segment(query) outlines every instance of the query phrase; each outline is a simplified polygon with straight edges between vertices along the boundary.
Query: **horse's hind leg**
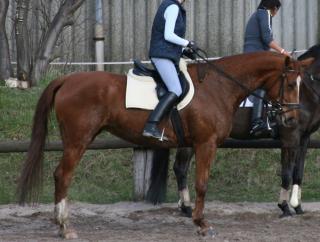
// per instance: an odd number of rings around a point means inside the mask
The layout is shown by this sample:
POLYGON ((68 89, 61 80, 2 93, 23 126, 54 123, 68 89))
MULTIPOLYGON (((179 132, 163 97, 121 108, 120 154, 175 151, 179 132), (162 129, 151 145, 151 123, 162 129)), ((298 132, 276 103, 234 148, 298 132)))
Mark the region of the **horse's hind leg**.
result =
POLYGON ((55 217, 56 221, 60 227, 60 235, 65 238, 76 238, 77 236, 76 232, 69 228, 68 220, 67 199, 67 192, 71 182, 74 170, 76 166, 79 162, 86 149, 89 144, 93 139, 98 131, 98 125, 88 124, 84 126, 77 125, 77 122, 68 122, 67 124, 71 123, 73 125, 67 125, 61 126, 62 133, 62 137, 64 146, 63 156, 54 173, 55 185, 55 217), (84 127, 86 128, 79 128, 84 127))
POLYGON ((192 148, 178 148, 177 150, 175 162, 173 167, 177 181, 178 188, 180 199, 178 204, 183 214, 184 214, 188 217, 192 217, 192 209, 190 200, 190 196, 187 183, 187 177, 191 159, 194 153, 192 148))
POLYGON ((54 173, 55 185, 55 208, 54 212, 56 221, 60 227, 60 235, 63 237, 68 239, 77 238, 76 232, 69 228, 68 214, 67 203, 67 191, 71 182, 74 170, 85 150, 84 148, 74 147, 65 148, 63 156, 61 160, 54 173))

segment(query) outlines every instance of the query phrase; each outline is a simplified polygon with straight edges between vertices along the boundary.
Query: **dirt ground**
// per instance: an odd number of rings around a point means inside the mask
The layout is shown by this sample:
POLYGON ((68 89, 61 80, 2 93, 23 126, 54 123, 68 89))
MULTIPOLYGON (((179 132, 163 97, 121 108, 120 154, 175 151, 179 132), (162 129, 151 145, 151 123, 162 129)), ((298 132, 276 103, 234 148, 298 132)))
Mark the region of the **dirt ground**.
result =
MULTIPOLYGON (((206 203, 205 215, 211 223, 218 234, 213 238, 205 238, 198 236, 196 232, 197 228, 193 224, 191 219, 181 216, 176 204, 164 204, 160 206, 153 206, 146 203, 120 203, 109 205, 98 205, 79 203, 72 203, 70 207, 72 225, 78 233, 79 237, 76 241, 170 241, 174 242, 193 241, 277 241, 320 241, 320 203, 305 203, 303 206, 306 211, 305 215, 282 219, 278 219, 279 211, 275 203, 232 203, 210 202, 206 203)), ((22 207, 15 205, 0 205, 0 241, 62 241, 58 236, 58 228, 53 222, 53 204, 30 207, 22 207)))

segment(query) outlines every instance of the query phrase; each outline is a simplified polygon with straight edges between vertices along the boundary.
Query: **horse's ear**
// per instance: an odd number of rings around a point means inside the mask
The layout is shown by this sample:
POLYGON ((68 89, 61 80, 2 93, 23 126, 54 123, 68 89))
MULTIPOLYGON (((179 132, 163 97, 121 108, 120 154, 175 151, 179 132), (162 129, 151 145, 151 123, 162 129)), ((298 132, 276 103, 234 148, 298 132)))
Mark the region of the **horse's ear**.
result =
POLYGON ((299 61, 302 67, 305 68, 309 67, 315 60, 315 58, 311 57, 306 59, 305 59, 301 61, 299 61))

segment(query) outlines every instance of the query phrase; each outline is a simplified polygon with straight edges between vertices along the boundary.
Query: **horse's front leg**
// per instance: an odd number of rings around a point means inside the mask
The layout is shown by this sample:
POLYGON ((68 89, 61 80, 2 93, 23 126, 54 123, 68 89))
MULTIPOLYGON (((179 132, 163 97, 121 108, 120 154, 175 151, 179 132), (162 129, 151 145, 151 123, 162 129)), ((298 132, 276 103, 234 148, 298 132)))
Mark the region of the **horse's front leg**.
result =
POLYGON ((291 206, 295 209, 295 213, 299 215, 304 213, 301 204, 301 187, 303 178, 304 168, 304 164, 307 151, 307 147, 310 139, 310 135, 306 137, 301 139, 301 144, 298 153, 295 165, 293 172, 293 184, 292 193, 290 201, 291 206))
POLYGON ((215 157, 217 145, 215 139, 212 139, 207 142, 195 146, 196 170, 196 182, 195 186, 196 192, 195 208, 192 215, 193 221, 199 228, 199 234, 204 235, 202 236, 208 235, 214 237, 215 233, 210 225, 204 218, 203 212, 204 208, 204 201, 207 190, 208 184, 208 180, 210 171, 211 163, 215 157))
POLYGON ((177 181, 177 183, 180 199, 178 205, 182 212, 184 214, 188 217, 192 217, 192 210, 189 191, 187 183, 187 177, 191 159, 194 153, 193 149, 191 148, 178 148, 177 150, 175 162, 173 167, 177 181))
POLYGON ((281 178, 282 182, 281 187, 280 194, 278 202, 278 206, 281 210, 282 211, 282 215, 280 215, 280 218, 291 216, 292 216, 292 214, 289 207, 290 191, 290 187, 293 173, 293 169, 294 167, 297 154, 297 149, 295 148, 290 147, 288 148, 282 148, 281 151, 281 178))

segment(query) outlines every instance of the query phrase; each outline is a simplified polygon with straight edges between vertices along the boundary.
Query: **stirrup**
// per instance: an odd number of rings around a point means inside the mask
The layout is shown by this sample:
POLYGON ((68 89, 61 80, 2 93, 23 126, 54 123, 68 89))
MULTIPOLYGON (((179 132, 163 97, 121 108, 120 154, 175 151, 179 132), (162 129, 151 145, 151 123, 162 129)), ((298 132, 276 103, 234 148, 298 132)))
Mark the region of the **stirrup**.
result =
POLYGON ((164 141, 168 141, 168 139, 164 134, 165 129, 162 130, 161 135, 160 132, 157 130, 148 130, 144 129, 142 135, 145 137, 154 138, 162 142, 164 141))
POLYGON ((250 131, 250 135, 253 136, 259 136, 263 134, 266 134, 272 131, 272 130, 268 122, 267 123, 262 120, 258 120, 256 121, 255 121, 253 126, 251 127, 250 131))
POLYGON ((160 139, 159 139, 162 143, 165 139, 167 142, 168 138, 164 136, 165 128, 163 128, 160 139))

